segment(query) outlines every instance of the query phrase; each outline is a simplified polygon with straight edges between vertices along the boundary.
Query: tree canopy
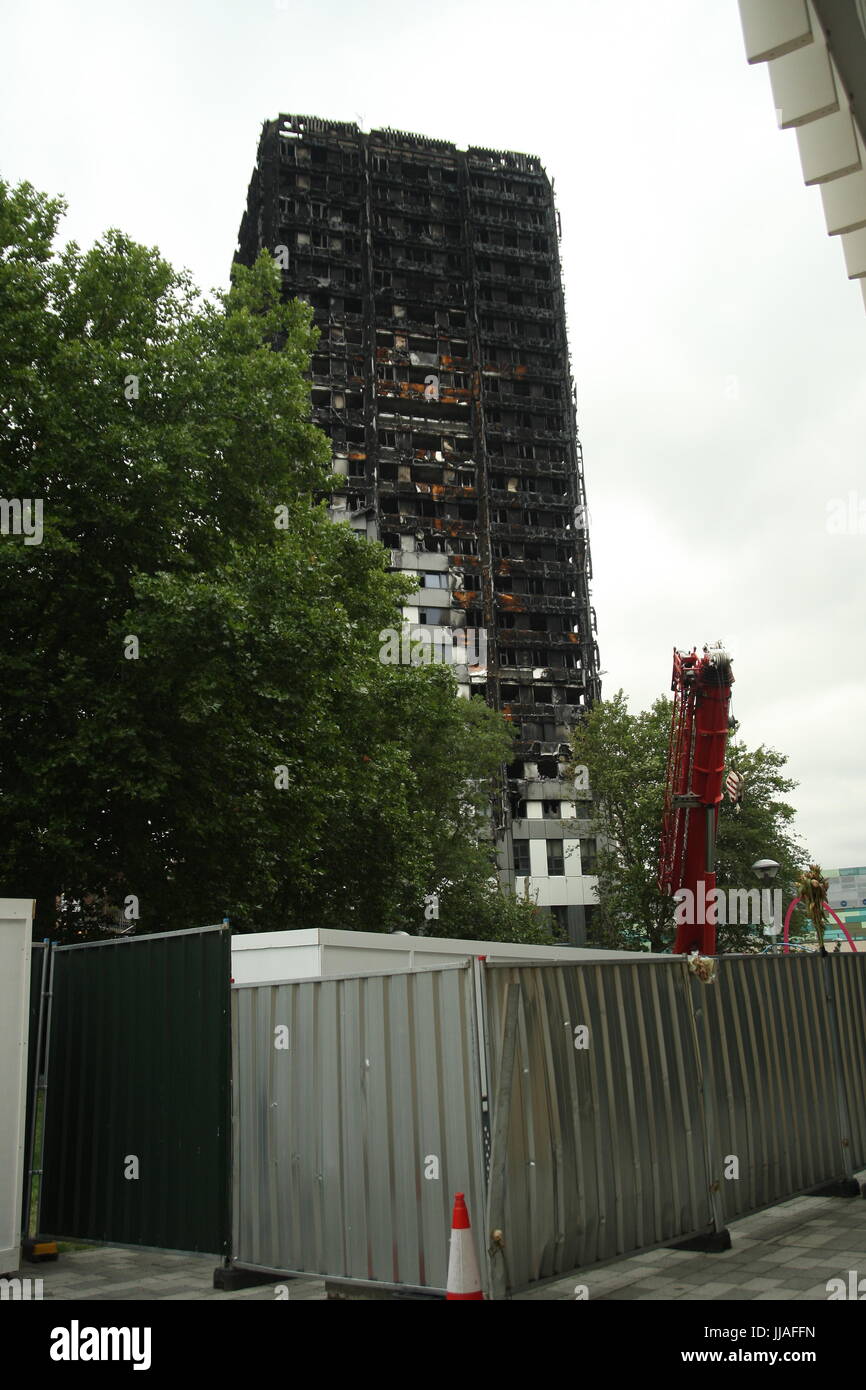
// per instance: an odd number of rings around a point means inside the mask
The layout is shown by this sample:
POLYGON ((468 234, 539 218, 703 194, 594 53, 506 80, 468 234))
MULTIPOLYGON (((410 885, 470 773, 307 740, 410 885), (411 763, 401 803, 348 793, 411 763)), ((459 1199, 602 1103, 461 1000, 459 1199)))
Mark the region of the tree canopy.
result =
POLYGON ((307 305, 281 301, 279 271, 265 253, 251 269, 237 265, 229 292, 205 298, 159 254, 112 230, 88 251, 54 248, 63 201, 0 183, 0 454, 3 497, 41 502, 41 543, 9 530, 0 537, 0 873, 8 894, 37 897, 38 933, 63 936, 121 906, 141 930, 166 930, 229 918, 241 930, 318 926, 547 938, 537 916, 505 900, 492 884, 492 854, 484 839, 489 779, 510 756, 511 736, 503 720, 481 701, 457 699, 454 675, 447 667, 382 665, 379 634, 398 623, 408 583, 387 571, 387 551, 327 518, 330 447, 309 419, 309 360, 316 337, 307 305))
MULTIPOLYGON (((604 946, 639 949, 647 942, 655 952, 669 948, 673 941, 675 903, 659 893, 656 884, 672 701, 662 696, 646 711, 631 715, 622 690, 610 699, 596 704, 573 736, 574 765, 586 767, 593 800, 593 814, 601 840, 598 853, 599 907, 592 933, 595 942, 604 946)), ((727 765, 744 776, 745 790, 739 815, 727 798, 720 808, 716 861, 717 886, 722 890, 759 888, 751 866, 759 858, 777 859, 781 867, 773 886, 782 890, 785 907, 796 894, 796 871, 809 856, 792 831, 795 811, 784 798, 797 785, 783 774, 787 758, 776 750, 762 746, 751 750, 733 734, 729 737, 727 765)), ((720 952, 754 950, 762 938, 749 923, 719 922, 716 941, 720 952)), ((798 908, 792 930, 798 930, 803 920, 798 908)))

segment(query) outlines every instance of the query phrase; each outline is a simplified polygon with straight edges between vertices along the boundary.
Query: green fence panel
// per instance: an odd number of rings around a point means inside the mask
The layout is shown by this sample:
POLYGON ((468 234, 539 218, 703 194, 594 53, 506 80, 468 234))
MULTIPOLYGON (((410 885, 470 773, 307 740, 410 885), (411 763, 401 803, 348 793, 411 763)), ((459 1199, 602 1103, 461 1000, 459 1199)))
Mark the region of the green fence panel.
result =
POLYGON ((230 933, 225 926, 54 949, 40 1231, 46 1235, 166 1249, 222 1253, 228 1250, 230 1182, 230 933))

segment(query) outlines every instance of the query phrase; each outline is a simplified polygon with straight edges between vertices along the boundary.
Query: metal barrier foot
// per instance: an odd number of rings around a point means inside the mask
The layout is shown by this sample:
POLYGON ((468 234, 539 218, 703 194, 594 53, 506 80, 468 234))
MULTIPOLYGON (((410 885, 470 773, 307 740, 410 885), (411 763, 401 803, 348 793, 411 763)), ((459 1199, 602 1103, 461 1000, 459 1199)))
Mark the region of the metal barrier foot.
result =
POLYGON ((726 1226, 720 1230, 712 1231, 670 1244, 667 1248, 686 1251, 696 1251, 704 1253, 721 1253, 728 1250, 732 1247, 731 1234, 726 1226))
POLYGON ((292 1276, 245 1269, 230 1264, 219 1266, 214 1270, 213 1279, 213 1287, 228 1292, 236 1291, 240 1289, 273 1283, 286 1283, 292 1276))
POLYGON ((866 1186, 862 1186, 857 1179, 852 1178, 832 1182, 815 1188, 809 1191, 807 1195, 815 1197, 866 1198, 866 1186))
POLYGON ((56 1241, 38 1237, 29 1237, 22 1241, 21 1251, 23 1260, 28 1263, 52 1262, 58 1260, 58 1246, 56 1241))

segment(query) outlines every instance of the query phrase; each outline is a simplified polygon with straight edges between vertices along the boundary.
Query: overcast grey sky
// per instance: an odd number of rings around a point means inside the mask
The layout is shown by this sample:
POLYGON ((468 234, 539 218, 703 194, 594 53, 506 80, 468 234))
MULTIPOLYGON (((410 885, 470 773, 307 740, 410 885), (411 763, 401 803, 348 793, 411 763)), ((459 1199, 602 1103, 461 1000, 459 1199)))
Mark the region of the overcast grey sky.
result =
POLYGON ((855 507, 866 509, 866 316, 859 287, 846 279, 841 246, 825 232, 819 192, 803 185, 794 132, 778 131, 766 67, 746 64, 736 0, 546 0, 392 5, 370 0, 76 0, 0 0, 5 57, 0 106, 3 177, 68 197, 65 236, 86 244, 114 225, 191 270, 203 289, 226 284, 262 121, 287 111, 414 131, 467 144, 537 153, 554 179, 563 225, 562 255, 588 494, 604 692, 624 688, 635 711, 669 688, 671 649, 723 638, 735 657, 734 709, 748 745, 769 744, 788 754, 800 835, 825 868, 866 864, 862 785, 866 745, 866 514, 859 532, 855 507), (828 507, 854 493, 855 521, 848 533, 828 532, 828 507))

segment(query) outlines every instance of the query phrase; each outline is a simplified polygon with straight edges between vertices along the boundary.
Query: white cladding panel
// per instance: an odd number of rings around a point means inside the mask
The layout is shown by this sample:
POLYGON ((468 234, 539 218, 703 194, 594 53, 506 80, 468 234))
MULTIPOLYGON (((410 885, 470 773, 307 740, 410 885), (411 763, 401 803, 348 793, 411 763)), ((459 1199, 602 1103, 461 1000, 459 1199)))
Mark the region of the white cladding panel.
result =
POLYGON ((573 963, 614 959, 647 959, 647 953, 615 952, 567 946, 547 947, 475 940, 416 937, 323 929, 232 936, 232 978, 236 984, 255 984, 282 981, 410 971, 460 964, 473 956, 485 956, 492 960, 512 963, 565 961, 573 963))
POLYGON ((866 226, 866 171, 861 171, 820 186, 828 233, 837 235, 866 226))
POLYGON ((807 186, 833 180, 860 169, 861 163, 854 123, 850 110, 847 106, 841 110, 822 119, 797 128, 796 133, 804 179, 807 186))
POLYGON ((19 1269, 21 1228, 28 1044, 30 970, 33 899, 0 899, 0 1276, 19 1269))
POLYGON ((856 278, 866 276, 866 228, 843 234, 841 238, 845 257, 846 267, 849 278, 856 278))
POLYGON ((808 47, 774 60, 768 64, 772 90, 780 126, 786 129, 814 120, 839 109, 839 101, 829 55, 823 44, 814 43, 808 47))
POLYGON ((806 0, 740 0, 740 11, 748 62, 755 63, 770 60, 812 42, 813 38, 806 0))

